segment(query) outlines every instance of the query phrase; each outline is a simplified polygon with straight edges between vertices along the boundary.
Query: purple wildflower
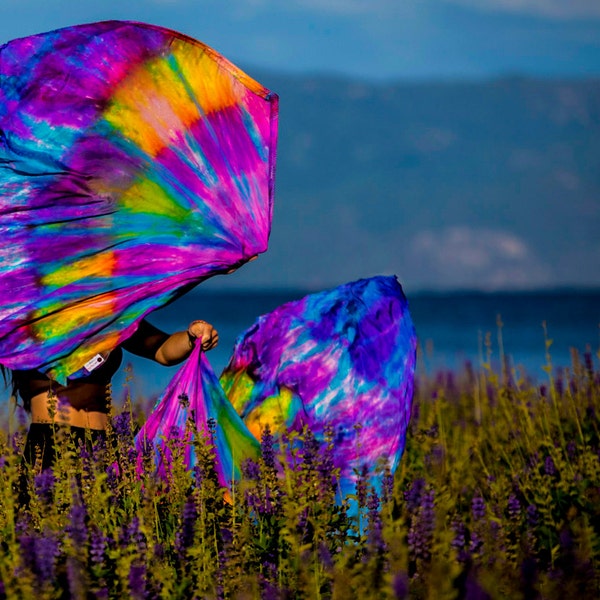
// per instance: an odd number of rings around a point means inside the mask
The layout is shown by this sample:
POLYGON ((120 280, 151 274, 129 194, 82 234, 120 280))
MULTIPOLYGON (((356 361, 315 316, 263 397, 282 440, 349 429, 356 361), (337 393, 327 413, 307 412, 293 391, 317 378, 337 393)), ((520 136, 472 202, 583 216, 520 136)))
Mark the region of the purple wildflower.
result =
POLYGON ((262 502, 259 507, 259 513, 264 516, 269 515, 275 514, 275 504, 274 500, 270 486, 266 486, 264 492, 264 498, 262 502))
POLYGON ((434 444, 432 448, 430 453, 425 456, 425 460, 427 467, 438 466, 442 465, 444 457, 444 447, 440 444, 434 444))
POLYGON ((273 445, 273 437, 270 430, 270 426, 266 425, 262 433, 261 440, 261 451, 262 457, 265 467, 271 469, 275 469, 275 455, 273 445))
POLYGON ((178 397, 178 399, 180 407, 184 409, 189 408, 190 404, 188 395, 185 393, 181 393, 178 397))
POLYGON ((75 443, 77 446, 78 453, 80 458, 85 462, 88 463, 91 456, 88 445, 86 444, 85 440, 79 439, 78 441, 76 438, 75 443))
POLYGON ((127 461, 131 464, 135 464, 137 460, 138 454, 137 449, 133 446, 129 446, 127 450, 127 461))
POLYGON ((496 389, 494 385, 490 382, 486 382, 486 395, 488 399, 490 406, 495 406, 496 402, 496 389))
POLYGON ((538 464, 539 460, 539 455, 537 451, 533 453, 528 457, 528 467, 531 469, 535 468, 538 464))
POLYGON ((181 524, 179 531, 176 533, 175 542, 175 547, 181 559, 185 557, 188 548, 192 545, 194 538, 194 528, 197 517, 197 510, 193 499, 188 499, 184 505, 182 513, 181 524))
POLYGON ((451 546, 457 553, 458 562, 466 562, 469 557, 468 553, 466 549, 467 543, 467 534, 466 527, 461 520, 456 519, 452 523, 451 527, 455 534, 453 539, 451 542, 451 546))
POLYGON ((403 572, 398 572, 394 577, 392 586, 393 586, 394 595, 397 600, 404 600, 408 598, 409 590, 409 581, 407 573, 403 572))
POLYGON ((368 541, 371 548, 379 553, 385 552, 386 546, 383 537, 383 526, 379 510, 380 502, 377 493, 373 489, 369 496, 367 504, 368 512, 367 516, 368 522, 368 541))
POLYGON ((562 396, 564 392, 564 381, 561 374, 556 378, 555 383, 555 387, 556 393, 560 396, 562 396))
POLYGON ((386 465, 382 481, 381 491, 382 495, 382 503, 386 504, 393 499, 394 485, 394 476, 389 466, 390 465, 386 465))
POLYGON ((35 547, 36 541, 34 536, 24 534, 18 537, 18 541, 20 549, 20 554, 21 560, 25 567, 33 571, 35 568, 35 547))
POLYGON ((518 520, 520 516, 521 512, 521 506, 520 502, 515 494, 511 493, 508 500, 508 514, 511 520, 518 520))
POLYGON ((265 561, 262 566, 262 572, 259 579, 262 590, 261 597, 264 600, 279 600, 281 597, 280 591, 275 582, 277 582, 277 568, 275 564, 271 562, 265 561))
POLYGON ((56 480, 52 468, 47 468, 34 477, 34 485, 35 491, 39 499, 44 503, 49 504, 52 502, 54 486, 56 480))
POLYGON ((431 544, 435 527, 435 493, 432 488, 423 494, 421 504, 416 515, 413 519, 408 534, 408 541, 409 549, 415 559, 429 560, 431 556, 430 551, 431 544))
POLYGON ((320 564, 324 566, 326 570, 330 570, 334 568, 334 564, 330 550, 324 542, 320 542, 319 546, 318 551, 319 560, 320 564))
POLYGON ((108 488, 112 491, 116 491, 118 483, 118 466, 116 463, 107 466, 106 470, 107 478, 107 484, 108 488))
POLYGON ((134 546, 139 556, 144 556, 146 549, 146 539, 144 535, 140 530, 139 525, 139 518, 135 515, 128 525, 122 528, 120 536, 120 543, 123 548, 131 545, 134 546))
POLYGON ((130 567, 128 579, 130 596, 133 600, 145 600, 148 596, 146 585, 147 572, 146 565, 138 560, 134 560, 130 567))
MULTIPOLYGON (((320 485, 320 489, 323 496, 335 491, 336 487, 335 466, 333 456, 333 443, 331 442, 334 433, 331 425, 327 425, 324 431, 325 438, 325 442, 319 452, 318 456, 317 467, 319 475, 320 485)), ((318 444, 315 438, 315 443, 318 444)))
POLYGON ((486 507, 484 499, 479 495, 474 496, 472 500, 471 506, 472 514, 474 521, 478 521, 484 518, 486 513, 486 507))
POLYGON ((569 384, 569 388, 572 395, 576 395, 579 389, 578 382, 574 379, 570 379, 569 384))
POLYGON ((210 417, 207 421, 207 426, 208 432, 211 438, 212 439, 213 439, 216 432, 217 424, 217 420, 212 417, 210 417))
POLYGON ((72 598, 82 598, 86 597, 85 588, 85 576, 84 565, 79 559, 72 556, 68 556, 66 565, 67 567, 67 578, 70 595, 66 596, 72 598))
POLYGON ((106 440, 104 436, 98 436, 94 441, 92 447, 92 456, 93 460, 97 462, 101 459, 103 455, 106 450, 106 440))
POLYGON ((415 400, 413 403, 411 410, 410 423, 415 424, 419 422, 420 414, 420 404, 418 400, 419 397, 417 393, 417 381, 415 381, 415 395, 414 393, 415 400))
POLYGON ((476 531, 472 531, 470 541, 470 550, 472 554, 476 554, 480 553, 483 545, 483 541, 479 535, 476 531))
POLYGON ((549 454, 545 459, 544 466, 544 470, 547 475, 551 477, 552 477, 556 474, 556 470, 554 462, 551 456, 549 454))
POLYGON ((435 423, 425 432, 428 437, 437 438, 439 435, 439 424, 435 423))
POLYGON ((364 463, 361 467, 359 474, 356 481, 356 493, 358 505, 362 508, 366 506, 367 498, 368 467, 364 463))
POLYGON ((425 487, 425 480, 422 478, 418 478, 413 481, 410 489, 404 493, 405 500, 408 508, 409 512, 413 513, 417 510, 419 506, 422 493, 425 487))
POLYGON ((131 416, 129 412, 125 411, 113 417, 112 421, 112 425, 115 432, 118 437, 124 437, 132 435, 132 429, 131 416))
POLYGON ((573 460, 575 458, 577 447, 575 442, 573 441, 569 441, 571 442, 568 442, 566 450, 567 450, 567 453, 569 460, 573 460))
POLYGON ((59 541, 54 533, 48 531, 43 535, 35 539, 35 555, 36 569, 39 580, 42 584, 47 582, 54 583, 55 579, 55 572, 56 560, 60 554, 59 541))
POLYGON ((84 547, 87 541, 87 531, 86 522, 87 512, 84 505, 76 503, 71 506, 69 517, 69 521, 66 527, 66 530, 73 543, 76 548, 80 548, 84 547))
POLYGON ((94 596, 95 600, 108 600, 109 596, 108 588, 105 585, 98 590, 94 592, 94 596))
POLYGON ((11 440, 12 448, 16 454, 20 454, 24 445, 25 441, 25 433, 19 430, 14 433, 11 440))
POLYGON ((308 523, 308 518, 309 512, 306 506, 300 513, 298 517, 298 522, 296 528, 299 533, 303 532, 307 529, 308 523))
POLYGON ((316 464, 319 453, 319 444, 312 432, 307 429, 304 433, 301 456, 302 456, 302 470, 306 473, 313 471, 316 464))
POLYGON ((258 481, 260 478, 260 468, 258 463, 250 458, 248 458, 243 462, 242 467, 242 474, 246 480, 254 481, 258 481))
POLYGON ((104 560, 105 553, 107 544, 107 539, 98 528, 94 527, 91 532, 90 551, 90 555, 92 563, 97 564, 101 564, 104 560))
POLYGON ((529 527, 534 527, 538 525, 539 519, 539 514, 537 508, 534 504, 530 504, 526 510, 526 515, 527 523, 529 527))
POLYGON ((154 543, 153 552, 156 559, 160 559, 164 558, 165 552, 163 544, 159 542, 154 543))

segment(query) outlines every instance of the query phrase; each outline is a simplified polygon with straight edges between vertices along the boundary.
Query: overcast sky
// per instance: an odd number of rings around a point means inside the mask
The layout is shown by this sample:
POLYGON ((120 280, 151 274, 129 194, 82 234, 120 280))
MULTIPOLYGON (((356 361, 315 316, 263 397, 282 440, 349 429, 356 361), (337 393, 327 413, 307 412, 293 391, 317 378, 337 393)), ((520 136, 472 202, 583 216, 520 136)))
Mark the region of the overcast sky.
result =
POLYGON ((0 42, 73 24, 110 19, 132 19, 169 27, 190 35, 210 45, 247 70, 255 67, 287 72, 336 73, 367 79, 484 77, 505 74, 563 75, 574 76, 600 74, 600 0, 102 0, 2 0, 0 4, 0 42))

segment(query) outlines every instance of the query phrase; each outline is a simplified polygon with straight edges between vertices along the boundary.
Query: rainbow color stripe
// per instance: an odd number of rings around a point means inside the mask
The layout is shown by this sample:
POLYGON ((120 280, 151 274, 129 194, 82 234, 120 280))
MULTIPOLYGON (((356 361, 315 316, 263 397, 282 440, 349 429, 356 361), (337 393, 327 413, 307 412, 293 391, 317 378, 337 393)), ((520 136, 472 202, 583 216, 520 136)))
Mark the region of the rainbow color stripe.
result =
POLYGON ((404 449, 412 402, 417 340, 406 299, 396 278, 379 276, 350 283, 288 303, 261 317, 236 342, 231 360, 220 378, 223 389, 251 433, 259 440, 266 424, 277 436, 287 430, 301 432, 307 426, 321 444, 326 444, 328 427, 333 432, 333 462, 339 473, 341 497, 355 493, 357 474, 366 468, 368 481, 380 492, 383 476, 382 466, 388 465, 394 472, 404 449))
POLYGON ((39 368, 61 382, 98 352, 112 349, 130 336, 144 316, 211 276, 224 271, 267 249, 271 221, 277 134, 278 98, 205 44, 167 29, 133 22, 110 21, 66 28, 9 42, 0 49, 0 297, 0 363, 12 369, 39 368))

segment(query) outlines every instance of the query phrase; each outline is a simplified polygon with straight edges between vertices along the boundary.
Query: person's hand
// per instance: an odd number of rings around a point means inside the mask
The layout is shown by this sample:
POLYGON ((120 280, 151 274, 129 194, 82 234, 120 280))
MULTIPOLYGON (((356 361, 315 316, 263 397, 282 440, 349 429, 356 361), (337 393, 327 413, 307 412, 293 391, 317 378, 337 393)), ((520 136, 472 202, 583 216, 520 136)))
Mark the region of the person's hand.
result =
POLYGON ((190 343, 193 347, 196 338, 201 338, 201 348, 205 352, 214 348, 218 343, 219 336, 217 330, 210 324, 202 320, 194 320, 189 326, 187 332, 190 339, 190 343))

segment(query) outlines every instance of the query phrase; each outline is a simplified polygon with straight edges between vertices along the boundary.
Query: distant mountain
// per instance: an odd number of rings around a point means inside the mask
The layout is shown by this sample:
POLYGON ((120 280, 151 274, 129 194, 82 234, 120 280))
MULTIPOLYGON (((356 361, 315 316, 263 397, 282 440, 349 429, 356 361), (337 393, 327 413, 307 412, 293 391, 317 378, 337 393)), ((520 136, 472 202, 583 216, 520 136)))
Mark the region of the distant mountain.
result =
POLYGON ((218 287, 259 285, 319 288, 378 273, 396 273, 409 289, 479 288, 494 289, 600 285, 600 79, 551 81, 515 77, 477 82, 368 84, 349 80, 263 74, 251 74, 280 95, 280 135, 277 166, 275 214, 269 253, 231 278, 219 279, 218 287))

